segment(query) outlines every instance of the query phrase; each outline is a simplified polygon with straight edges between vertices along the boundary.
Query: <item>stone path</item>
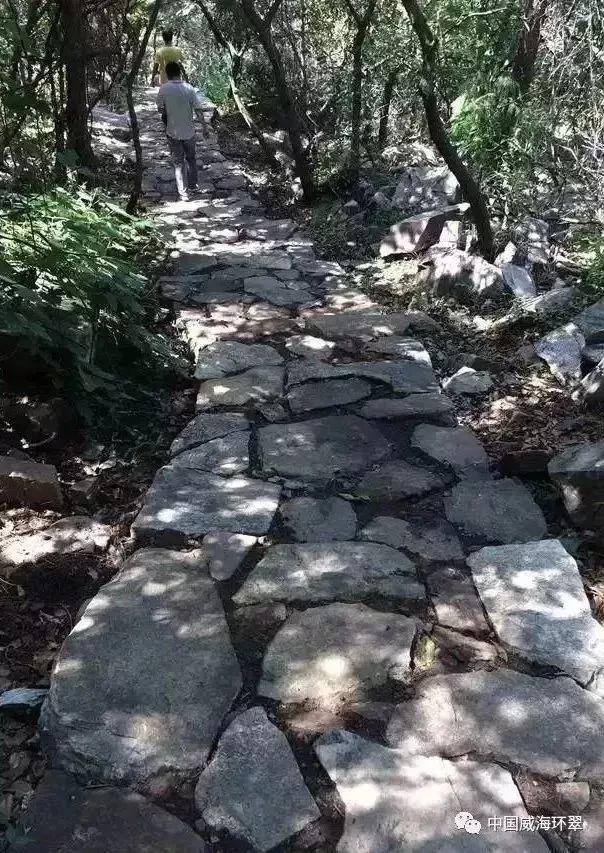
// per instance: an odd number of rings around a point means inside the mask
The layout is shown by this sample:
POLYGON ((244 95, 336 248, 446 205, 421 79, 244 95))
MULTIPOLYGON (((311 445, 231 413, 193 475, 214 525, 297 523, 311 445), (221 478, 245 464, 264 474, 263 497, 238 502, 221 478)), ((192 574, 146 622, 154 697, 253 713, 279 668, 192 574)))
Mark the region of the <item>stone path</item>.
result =
POLYGON ((198 413, 173 444, 165 466, 158 471, 131 531, 140 549, 86 607, 59 655, 40 728, 54 770, 36 792, 29 817, 34 850, 123 850, 116 826, 132 851, 247 850, 430 851, 545 850, 551 823, 531 817, 521 783, 528 773, 536 789, 604 783, 604 630, 592 616, 575 561, 558 541, 548 540, 545 518, 524 485, 501 477, 475 436, 455 422, 454 408, 431 369, 429 337, 435 322, 420 312, 388 314, 350 284, 339 264, 317 259, 313 245, 290 220, 268 220, 240 165, 221 156, 215 138, 200 146, 202 189, 193 201, 176 202, 159 119, 146 98, 139 106, 146 160, 145 191, 171 255, 159 287, 195 360, 198 413))

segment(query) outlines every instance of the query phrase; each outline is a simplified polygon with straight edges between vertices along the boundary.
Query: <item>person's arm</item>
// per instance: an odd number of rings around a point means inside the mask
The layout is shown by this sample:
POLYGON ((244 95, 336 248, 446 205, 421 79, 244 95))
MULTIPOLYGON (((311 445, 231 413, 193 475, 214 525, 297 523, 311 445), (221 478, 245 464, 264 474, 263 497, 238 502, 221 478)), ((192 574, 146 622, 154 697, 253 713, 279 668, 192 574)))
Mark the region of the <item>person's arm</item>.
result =
POLYGON ((196 89, 192 89, 194 99, 193 100, 193 108, 201 124, 202 134, 205 139, 208 135, 208 128, 203 111, 203 107, 204 103, 201 95, 196 89))
POLYGON ((156 98, 157 111, 162 114, 165 112, 165 98, 164 93, 162 87, 160 87, 159 91, 156 98))

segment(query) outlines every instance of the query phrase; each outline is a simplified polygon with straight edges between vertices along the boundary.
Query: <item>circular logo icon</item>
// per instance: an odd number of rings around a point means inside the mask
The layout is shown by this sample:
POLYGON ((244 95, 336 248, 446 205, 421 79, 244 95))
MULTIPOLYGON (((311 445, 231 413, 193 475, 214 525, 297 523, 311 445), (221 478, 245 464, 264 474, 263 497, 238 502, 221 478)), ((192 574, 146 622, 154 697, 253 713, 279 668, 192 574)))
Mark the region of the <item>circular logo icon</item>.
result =
POLYGON ((459 812, 455 817, 455 823, 456 827, 460 830, 464 828, 469 820, 473 820, 473 815, 468 812, 459 812))
POLYGON ((467 820, 464 827, 466 832, 470 834, 478 834, 481 830, 481 822, 473 818, 469 818, 471 819, 467 820))

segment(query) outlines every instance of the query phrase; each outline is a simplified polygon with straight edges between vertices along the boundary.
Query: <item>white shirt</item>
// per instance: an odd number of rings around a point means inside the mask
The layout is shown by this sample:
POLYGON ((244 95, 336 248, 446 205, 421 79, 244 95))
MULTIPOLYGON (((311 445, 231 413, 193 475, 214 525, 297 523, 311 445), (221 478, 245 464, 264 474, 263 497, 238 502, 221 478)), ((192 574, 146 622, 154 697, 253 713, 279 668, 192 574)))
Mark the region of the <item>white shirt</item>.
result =
POLYGON ((203 108, 203 99, 194 87, 182 80, 170 80, 160 87, 157 97, 157 107, 160 112, 165 109, 167 114, 167 134, 174 139, 183 140, 191 139, 195 135, 194 110, 203 108))

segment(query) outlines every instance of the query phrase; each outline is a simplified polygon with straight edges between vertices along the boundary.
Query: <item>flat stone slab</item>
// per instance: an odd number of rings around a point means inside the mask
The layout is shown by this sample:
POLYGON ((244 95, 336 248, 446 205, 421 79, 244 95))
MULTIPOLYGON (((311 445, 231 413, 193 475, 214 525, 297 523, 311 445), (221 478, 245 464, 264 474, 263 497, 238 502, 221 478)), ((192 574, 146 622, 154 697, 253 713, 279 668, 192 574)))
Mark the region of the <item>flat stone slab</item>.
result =
POLYGON ((285 344, 286 348, 289 352, 302 357, 321 360, 330 358, 335 348, 335 343, 312 335, 294 335, 289 337, 285 344))
POLYGON ((0 542, 0 575, 10 574, 21 566, 34 563, 54 555, 89 553, 105 550, 108 546, 111 533, 110 527, 86 516, 71 516, 59 520, 45 529, 26 534, 10 536, 0 542))
POLYGON ((415 393, 402 398, 383 398, 373 399, 363 404, 359 411, 360 416, 370 419, 389 419, 408 418, 426 416, 433 416, 437 417, 448 414, 454 409, 454 405, 450 398, 442 394, 434 393, 415 393))
POLYGON ((291 411, 295 414, 300 414, 305 412, 350 404, 370 396, 372 392, 372 386, 364 380, 353 378, 335 379, 320 382, 312 382, 292 388, 286 397, 291 411))
POLYGON ((393 391, 406 394, 435 392, 439 390, 431 365, 423 363, 405 360, 397 361, 365 362, 353 362, 335 365, 328 364, 312 359, 293 362, 288 366, 287 383, 288 388, 305 382, 340 378, 350 376, 381 382, 391 387, 393 391))
POLYGON ((275 545, 271 547, 249 576, 233 599, 239 606, 270 601, 298 601, 311 602, 334 601, 359 601, 375 595, 399 599, 415 599, 425 597, 425 588, 418 582, 414 564, 409 559, 395 550, 382 544, 349 542, 275 545))
POLYGON ((249 430, 244 432, 236 432, 223 437, 214 439, 200 446, 186 450, 172 459, 171 467, 183 467, 201 471, 207 471, 224 476, 230 476, 241 473, 247 470, 249 466, 249 430))
POLYGON ((35 791, 23 820, 29 853, 58 853, 63 850, 72 853, 106 853, 110 851, 127 851, 131 853, 207 853, 208 848, 202 838, 180 820, 127 788, 82 788, 67 774, 51 769, 45 775, 35 791))
POLYGON ((194 418, 182 431, 173 442, 170 449, 170 455, 175 456, 184 451, 210 441, 217 438, 221 438, 233 433, 249 429, 249 422, 246 416, 240 413, 217 413, 215 414, 201 414, 194 418))
POLYGON ((306 497, 292 499, 283 504, 279 510, 284 523, 293 539, 298 542, 322 542, 340 540, 349 540, 355 537, 357 526, 356 514, 352 506, 349 502, 337 497, 318 499, 306 497))
POLYGON ((203 552, 208 555, 210 573, 215 580, 223 581, 230 579, 240 566, 250 551, 257 543, 257 538, 249 535, 234 533, 222 532, 209 533, 203 540, 203 552))
POLYGON ((199 770, 206 761, 221 722, 242 685, 241 676, 221 603, 210 578, 202 570, 206 564, 201 552, 176 552, 143 548, 127 561, 123 569, 93 597, 62 647, 52 675, 50 691, 40 718, 41 731, 53 765, 85 778, 86 782, 149 782, 156 774, 173 773, 178 777, 199 770))
POLYGON ((365 349, 370 352, 393 356, 403 359, 420 362, 431 366, 432 362, 429 354, 422 343, 412 338, 397 335, 393 335, 385 338, 379 338, 366 344, 365 349))
POLYGON ((533 499, 529 491, 522 485, 511 479, 503 479, 497 481, 473 480, 464 481, 454 487, 450 495, 445 497, 445 510, 447 519, 468 535, 497 544, 506 544, 539 540, 547 534, 547 525, 542 512, 533 499))
POLYGON ((556 667, 604 696, 604 628, 593 618, 576 562, 556 539, 524 544, 485 548, 469 557, 467 562, 488 616, 500 640, 507 648, 536 663, 556 667))
POLYGON ((374 499, 395 500, 408 497, 420 496, 439 489, 443 489, 445 484, 440 478, 429 470, 412 465, 401 460, 383 463, 376 469, 365 474, 354 493, 374 499))
POLYGON ((354 415, 333 415, 293 424, 276 424, 258 429, 259 451, 264 471, 288 477, 301 478, 305 480, 326 481, 338 475, 346 475, 364 471, 373 463, 389 455, 391 446, 378 430, 364 420, 354 415))
POLYGON ((312 302, 315 298, 299 281, 285 282, 275 277, 267 276, 257 276, 244 279, 244 291, 277 306, 293 306, 312 302))
POLYGON ((197 411, 222 406, 244 406, 250 403, 259 403, 279 397, 283 392, 284 367, 259 367, 231 376, 203 382, 200 387, 196 403, 197 411))
POLYGON ((149 541, 159 537, 178 542, 187 537, 199 537, 215 531, 239 532, 258 536, 268 532, 278 507, 281 488, 275 484, 242 477, 223 478, 219 476, 189 468, 169 465, 158 471, 146 496, 143 506, 132 527, 137 540, 149 541))
POLYGON ((203 772, 195 790, 195 802, 205 822, 214 830, 228 833, 238 840, 245 839, 254 851, 269 851, 321 816, 306 786, 285 735, 269 721, 263 708, 254 707, 236 717, 222 736, 210 764, 203 772))
POLYGON ((365 696, 368 690, 386 683, 392 669, 399 673, 410 669, 411 648, 416 630, 415 621, 402 615, 375 611, 362 604, 336 603, 293 613, 271 642, 264 657, 262 677, 258 689, 258 694, 286 703, 298 703, 314 699, 322 703, 336 702, 343 694, 356 698, 365 696))
POLYGON ((546 776, 573 775, 576 779, 601 780, 604 776, 604 702, 568 678, 544 679, 501 668, 493 672, 479 671, 430 677, 417 685, 416 698, 397 706, 387 730, 387 743, 409 755, 436 755, 454 757, 470 754, 480 758, 521 765, 546 776))
POLYGON ((480 635, 490 634, 491 630, 486 621, 481 603, 473 584, 470 578, 457 569, 450 567, 445 567, 432 572, 427 576, 426 581, 439 624, 448 628, 480 635))
POLYGON ((8 456, 0 456, 0 502, 19 505, 57 509, 62 506, 63 500, 56 468, 51 465, 16 459, 8 456))
POLYGON ((426 560, 435 561, 461 560, 465 556, 455 529, 445 521, 441 519, 432 520, 424 524, 419 522, 410 522, 398 518, 379 516, 371 521, 360 533, 360 538, 364 540, 382 543, 394 548, 403 548, 426 560))
POLYGON ((441 427, 428 424, 421 424, 414 430, 411 440, 411 445, 417 448, 438 462, 449 466, 458 473, 466 475, 476 473, 487 476, 488 471, 489 459, 481 443, 476 437, 472 431, 464 427, 441 427))
POLYGON ((273 347, 262 344, 247 344, 236 341, 221 341, 208 346, 199 352, 194 376, 197 380, 214 379, 258 367, 275 366, 283 363, 283 358, 273 347))
POLYGON ((475 853, 501 853, 521 850, 527 853, 546 853, 549 849, 537 831, 505 832, 489 827, 489 817, 506 815, 518 820, 528 817, 521 795, 508 771, 494 764, 480 764, 472 761, 455 763, 438 757, 408 756, 401 750, 390 749, 348 731, 334 730, 320 737, 314 746, 317 756, 334 784, 345 806, 344 832, 336 848, 343 853, 375 853, 379 851, 404 851, 408 853, 475 853), (461 813, 472 822, 472 832, 457 827, 455 817, 461 813))
POLYGON ((566 509, 574 523, 582 527, 598 531, 604 530, 604 440, 593 442, 584 442, 567 447, 550 461, 548 468, 549 476, 561 489, 566 509))
POLYGON ((405 335, 411 324, 411 318, 405 313, 382 314, 374 311, 350 311, 331 314, 319 314, 306 318, 306 328, 311 332, 327 338, 349 338, 367 341, 384 336, 397 335, 405 335))

